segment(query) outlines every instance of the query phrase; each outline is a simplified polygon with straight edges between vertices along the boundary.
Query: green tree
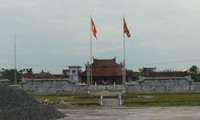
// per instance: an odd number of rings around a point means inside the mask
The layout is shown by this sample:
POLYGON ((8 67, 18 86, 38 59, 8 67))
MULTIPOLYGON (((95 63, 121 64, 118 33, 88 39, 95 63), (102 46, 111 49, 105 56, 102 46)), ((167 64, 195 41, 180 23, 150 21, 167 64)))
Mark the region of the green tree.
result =
POLYGON ((26 74, 33 74, 32 68, 28 68, 30 69, 26 69, 26 74))
POLYGON ((196 65, 194 65, 191 67, 190 68, 189 70, 191 74, 197 74, 198 68, 196 65))
MULTIPOLYGON (((0 72, 1 73, 1 77, 2 79, 6 79, 10 80, 11 85, 13 82, 14 84, 14 69, 6 69, 2 68, 0 72)), ((17 70, 16 74, 17 76, 17 82, 19 82, 19 78, 18 80, 19 76, 20 76, 24 74, 32 74, 33 72, 32 73, 32 68, 28 69, 25 69, 17 70)))
POLYGON ((2 68, 1 73, 3 79, 7 79, 11 81, 11 83, 14 83, 14 69, 6 69, 2 68))
POLYGON ((28 68, 30 69, 22 69, 18 71, 21 75, 24 74, 33 74, 32 68, 28 68))
POLYGON ((198 69, 200 69, 195 65, 193 65, 193 66, 189 68, 190 74, 191 74, 191 78, 194 79, 194 82, 200 82, 200 74, 196 74, 198 73, 198 69))

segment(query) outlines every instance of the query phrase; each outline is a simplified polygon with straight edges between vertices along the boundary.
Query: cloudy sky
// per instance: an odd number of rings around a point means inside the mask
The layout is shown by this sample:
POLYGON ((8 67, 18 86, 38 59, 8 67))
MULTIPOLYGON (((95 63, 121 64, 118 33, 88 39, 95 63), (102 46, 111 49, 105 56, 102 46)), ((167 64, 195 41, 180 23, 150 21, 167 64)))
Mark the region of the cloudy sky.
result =
POLYGON ((93 38, 92 42, 93 52, 93 57, 100 59, 108 59, 116 57, 117 62, 120 63, 123 59, 123 48, 122 19, 124 15, 131 34, 131 38, 126 38, 126 60, 127 68, 136 71, 142 67, 157 67, 157 70, 171 69, 176 70, 185 70, 194 65, 200 66, 200 8, 200 0, 83 0, 0 0, 0 68, 13 68, 14 58, 14 33, 16 34, 17 46, 17 68, 33 68, 33 72, 40 72, 41 70, 48 71, 52 73, 61 73, 62 69, 65 69, 71 66, 77 65, 82 66, 84 71, 84 64, 90 60, 90 16, 91 14, 97 29, 97 35, 98 39, 93 38))

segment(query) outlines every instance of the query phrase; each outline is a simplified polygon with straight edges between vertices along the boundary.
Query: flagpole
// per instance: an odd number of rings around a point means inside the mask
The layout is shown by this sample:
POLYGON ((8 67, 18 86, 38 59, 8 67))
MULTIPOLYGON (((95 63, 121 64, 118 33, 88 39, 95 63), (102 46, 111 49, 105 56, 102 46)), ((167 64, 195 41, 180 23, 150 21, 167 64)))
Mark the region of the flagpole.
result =
POLYGON ((125 35, 123 35, 123 39, 124 43, 123 41, 124 51, 124 57, 123 70, 124 74, 123 72, 123 83, 125 86, 126 78, 126 65, 125 52, 125 35))
MULTIPOLYGON (((124 59, 123 64, 123 85, 125 85, 126 78, 126 74, 125 63, 126 63, 125 60, 126 60, 125 57, 125 36, 124 31, 123 32, 123 52, 124 56, 123 54, 124 59)), ((123 16, 123 30, 124 30, 124 14, 123 16)))
POLYGON ((92 21, 92 16, 90 16, 90 85, 92 85, 92 26, 91 19, 92 21))
POLYGON ((16 34, 14 32, 14 84, 17 84, 16 77, 17 79, 16 72, 16 34))
POLYGON ((123 85, 125 85, 126 81, 126 61, 125 56, 126 58, 125 53, 125 35, 126 33, 127 37, 130 37, 131 36, 129 31, 125 20, 124 15, 123 16, 123 41, 124 55, 123 68, 123 74, 122 72, 123 76, 123 85))

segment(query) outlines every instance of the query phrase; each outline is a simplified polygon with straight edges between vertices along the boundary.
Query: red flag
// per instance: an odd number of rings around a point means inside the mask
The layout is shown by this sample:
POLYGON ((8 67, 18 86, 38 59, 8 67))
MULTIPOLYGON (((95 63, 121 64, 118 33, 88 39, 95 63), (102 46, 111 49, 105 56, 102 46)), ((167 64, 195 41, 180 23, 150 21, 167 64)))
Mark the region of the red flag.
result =
POLYGON ((128 35, 126 36, 129 37, 131 36, 128 28, 126 22, 124 18, 123 21, 124 23, 123 24, 124 34, 128 35))
POLYGON ((91 25, 93 34, 96 39, 97 39, 96 32, 97 34, 97 32, 93 19, 91 17, 91 25))

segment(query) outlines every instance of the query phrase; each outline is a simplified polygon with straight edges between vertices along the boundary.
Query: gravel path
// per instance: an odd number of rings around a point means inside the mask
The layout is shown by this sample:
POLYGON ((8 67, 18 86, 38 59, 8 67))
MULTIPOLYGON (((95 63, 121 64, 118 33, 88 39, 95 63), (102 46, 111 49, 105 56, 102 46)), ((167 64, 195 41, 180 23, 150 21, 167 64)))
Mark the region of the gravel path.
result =
POLYGON ((60 109, 60 111, 67 114, 69 116, 60 120, 200 120, 200 115, 199 110, 200 112, 200 106, 195 106, 187 107, 189 106, 185 106, 183 107, 148 107, 128 108, 123 107, 113 108, 108 108, 108 107, 93 109, 60 109))

